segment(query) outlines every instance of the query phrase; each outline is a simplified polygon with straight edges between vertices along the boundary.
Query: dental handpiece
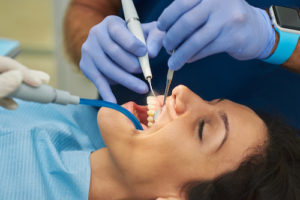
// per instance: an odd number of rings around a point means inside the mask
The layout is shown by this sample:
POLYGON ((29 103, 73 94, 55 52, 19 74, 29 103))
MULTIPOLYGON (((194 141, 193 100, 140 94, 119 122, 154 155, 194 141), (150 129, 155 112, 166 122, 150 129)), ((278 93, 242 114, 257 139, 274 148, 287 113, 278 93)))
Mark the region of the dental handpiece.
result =
MULTIPOLYGON (((143 31, 142 28, 136 9, 132 0, 121 0, 125 19, 126 23, 127 21, 127 26, 130 31, 141 41, 145 44, 146 44, 143 31)), ((152 86, 151 82, 152 78, 152 74, 150 66, 149 58, 148 53, 144 56, 138 58, 145 78, 148 82, 152 93, 155 96, 152 86)))

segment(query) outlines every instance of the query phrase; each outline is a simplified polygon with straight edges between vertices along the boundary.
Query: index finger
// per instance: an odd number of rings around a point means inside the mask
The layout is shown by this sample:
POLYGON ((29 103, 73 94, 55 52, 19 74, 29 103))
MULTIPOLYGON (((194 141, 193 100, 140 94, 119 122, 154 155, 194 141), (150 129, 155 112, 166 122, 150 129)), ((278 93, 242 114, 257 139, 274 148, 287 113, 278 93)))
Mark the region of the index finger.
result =
POLYGON ((168 31, 169 28, 185 13, 203 1, 201 0, 175 0, 174 2, 165 9, 159 18, 157 24, 158 29, 159 29, 162 31, 168 31))

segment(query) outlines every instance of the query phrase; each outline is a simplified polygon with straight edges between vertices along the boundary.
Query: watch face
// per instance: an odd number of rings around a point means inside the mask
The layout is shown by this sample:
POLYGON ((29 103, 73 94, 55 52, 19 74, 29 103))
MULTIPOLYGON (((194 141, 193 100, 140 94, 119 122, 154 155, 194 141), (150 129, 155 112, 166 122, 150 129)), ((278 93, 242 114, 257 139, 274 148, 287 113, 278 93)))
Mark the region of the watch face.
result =
POLYGON ((298 10, 291 8, 284 7, 278 6, 273 6, 273 8, 276 19, 277 22, 280 27, 290 29, 299 30, 300 32, 300 16, 298 10))

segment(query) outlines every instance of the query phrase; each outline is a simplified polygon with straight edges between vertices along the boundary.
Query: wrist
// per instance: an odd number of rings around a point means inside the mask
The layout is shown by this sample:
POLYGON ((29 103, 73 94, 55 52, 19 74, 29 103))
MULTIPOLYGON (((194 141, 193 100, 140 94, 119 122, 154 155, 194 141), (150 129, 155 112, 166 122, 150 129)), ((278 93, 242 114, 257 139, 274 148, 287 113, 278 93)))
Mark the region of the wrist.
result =
POLYGON ((299 18, 299 14, 297 10, 292 8, 285 7, 279 6, 274 6, 274 5, 270 7, 269 14, 272 21, 273 26, 276 31, 276 41, 269 57, 263 60, 265 62, 278 65, 286 63, 293 55, 298 43, 300 34, 299 28, 300 28, 299 18))
POLYGON ((270 56, 274 52, 276 48, 278 43, 278 39, 279 37, 277 33, 272 25, 271 19, 267 11, 259 9, 260 10, 262 15, 265 22, 266 34, 268 35, 267 38, 268 38, 267 41, 268 41, 263 51, 258 58, 259 59, 265 59, 270 56))
MULTIPOLYGON (((268 57, 272 55, 275 51, 278 45, 279 41, 279 35, 277 31, 273 31, 275 32, 275 42, 273 46, 272 50, 268 57)), ((269 10, 269 9, 264 10, 266 11, 268 15, 270 20, 271 20, 271 16, 269 10)), ((272 29, 275 30, 273 26, 272 24, 272 29)))

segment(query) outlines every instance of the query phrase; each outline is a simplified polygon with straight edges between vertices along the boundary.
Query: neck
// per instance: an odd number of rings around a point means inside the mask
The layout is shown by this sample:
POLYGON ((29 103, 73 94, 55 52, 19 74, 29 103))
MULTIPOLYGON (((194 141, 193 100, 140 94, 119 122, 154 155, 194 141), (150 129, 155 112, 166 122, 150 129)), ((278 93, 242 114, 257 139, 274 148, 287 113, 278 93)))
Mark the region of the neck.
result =
POLYGON ((107 148, 103 148, 91 154, 90 158, 91 168, 90 188, 89 193, 89 200, 112 200, 110 199, 119 200, 141 200, 156 199, 157 196, 173 196, 177 193, 172 192, 167 195, 166 191, 174 191, 172 187, 168 186, 169 181, 165 181, 164 179, 160 179, 159 183, 154 180, 141 181, 133 180, 126 182, 126 178, 116 166, 113 160, 111 159, 110 154, 107 148))
POLYGON ((112 161, 109 155, 107 148, 104 148, 99 150, 92 153, 90 157, 91 169, 90 187, 89 194, 89 200, 104 200, 109 199, 124 200, 130 198, 128 193, 129 189, 123 181, 122 176, 119 171, 115 166, 112 161))

